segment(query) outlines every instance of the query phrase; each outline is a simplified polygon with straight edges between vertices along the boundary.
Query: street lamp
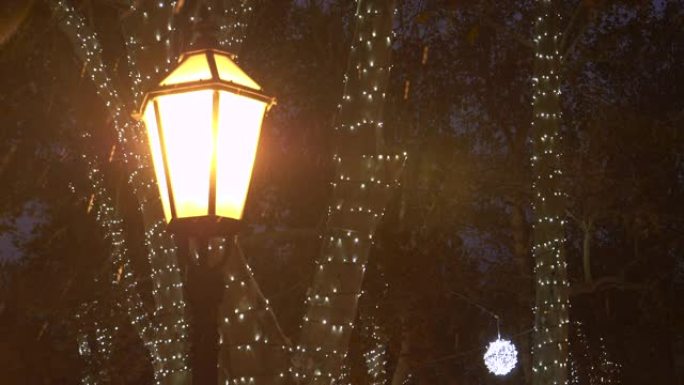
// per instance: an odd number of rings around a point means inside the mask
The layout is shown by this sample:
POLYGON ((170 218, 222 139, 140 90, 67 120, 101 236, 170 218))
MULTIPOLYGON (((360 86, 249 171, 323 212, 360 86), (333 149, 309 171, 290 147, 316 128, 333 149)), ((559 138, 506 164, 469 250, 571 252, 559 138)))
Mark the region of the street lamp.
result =
POLYGON ((182 54, 177 67, 153 89, 147 93, 143 101, 142 118, 146 126, 152 157, 165 217, 171 233, 204 236, 226 235, 241 218, 251 177, 263 116, 273 103, 273 99, 261 93, 261 87, 236 65, 231 54, 213 49, 203 49, 182 54))
POLYGON ((140 115, 144 121, 165 218, 170 232, 176 235, 181 265, 185 271, 186 278, 185 287, 192 319, 192 349, 193 385, 216 385, 218 381, 218 309, 224 289, 223 277, 217 263, 209 258, 209 238, 233 235, 242 216, 255 158, 263 116, 274 103, 274 99, 264 95, 259 85, 237 66, 231 54, 213 49, 202 49, 188 52, 182 55, 177 66, 154 88, 144 96, 140 115))

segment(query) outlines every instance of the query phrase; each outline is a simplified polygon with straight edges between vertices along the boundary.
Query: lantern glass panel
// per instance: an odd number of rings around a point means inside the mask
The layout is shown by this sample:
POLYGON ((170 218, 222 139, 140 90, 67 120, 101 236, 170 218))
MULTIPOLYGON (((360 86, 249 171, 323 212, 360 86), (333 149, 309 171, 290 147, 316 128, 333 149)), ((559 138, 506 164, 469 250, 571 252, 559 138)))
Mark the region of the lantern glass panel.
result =
POLYGON ((219 76, 221 80, 231 82, 256 90, 261 90, 261 87, 252 79, 229 58, 227 56, 219 55, 214 55, 219 76))
POLYGON ((159 138, 158 127, 155 115, 154 107, 153 103, 148 103, 143 115, 143 119, 148 133, 148 140, 155 171, 156 177, 164 213, 167 223, 171 220, 171 214, 168 191, 166 177, 164 170, 162 152, 159 138))
POLYGON ((219 114, 217 144, 216 187, 216 215, 236 219, 241 219, 245 201, 249 186, 259 138, 262 120, 267 106, 264 102, 240 95, 222 91, 219 96, 219 114))
POLYGON ((160 83, 161 86, 165 86, 195 81, 208 80, 212 78, 210 68, 205 53, 202 52, 189 56, 181 62, 179 66, 160 83))
POLYGON ((204 216, 208 214, 209 187, 213 138, 212 122, 213 90, 200 90, 191 92, 158 96, 156 100, 159 106, 159 113, 161 120, 163 139, 166 152, 168 170, 177 218, 204 216))

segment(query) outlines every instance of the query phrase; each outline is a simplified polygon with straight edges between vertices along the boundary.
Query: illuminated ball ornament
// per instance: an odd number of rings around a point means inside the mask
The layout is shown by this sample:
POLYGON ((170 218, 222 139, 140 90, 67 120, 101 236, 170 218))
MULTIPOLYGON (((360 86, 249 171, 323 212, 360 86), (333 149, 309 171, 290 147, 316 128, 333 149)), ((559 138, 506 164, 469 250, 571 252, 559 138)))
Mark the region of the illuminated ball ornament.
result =
POLYGON ((484 362, 490 372, 496 375, 501 376, 508 374, 517 364, 517 351, 514 345, 510 341, 500 338, 490 343, 484 356, 484 362))
POLYGON ((273 98, 264 95, 259 85, 237 66, 231 54, 213 48, 183 53, 177 66, 152 90, 145 95, 140 115, 146 126, 158 187, 169 231, 184 234, 219 235, 236 226, 242 216, 264 115, 274 102, 273 98))

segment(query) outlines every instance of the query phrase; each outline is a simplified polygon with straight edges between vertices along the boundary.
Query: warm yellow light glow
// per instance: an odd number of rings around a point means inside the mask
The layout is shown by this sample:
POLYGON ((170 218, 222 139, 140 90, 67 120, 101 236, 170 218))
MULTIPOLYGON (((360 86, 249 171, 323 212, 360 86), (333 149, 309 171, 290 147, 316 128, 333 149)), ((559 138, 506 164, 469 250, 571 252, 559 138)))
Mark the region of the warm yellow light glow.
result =
POLYGON ((154 108, 152 103, 149 103, 143 114, 143 118, 148 134, 148 140, 149 144, 156 176, 164 213, 167 223, 171 221, 171 215, 168 191, 166 177, 164 171, 162 153, 158 133, 158 127, 156 121, 154 108))
POLYGON ((231 59, 225 56, 216 55, 215 58, 218 73, 221 80, 231 82, 250 88, 257 90, 262 88, 234 63, 231 59))
POLYGON ((227 92, 220 92, 217 148, 216 197, 216 215, 237 219, 241 219, 247 193, 249 186, 263 117, 267 105, 264 102, 227 92))
POLYGON ((199 51, 184 58, 176 69, 161 82, 158 89, 149 93, 146 97, 142 116, 147 129, 151 153, 165 217, 168 223, 178 220, 178 224, 198 222, 179 222, 185 218, 197 217, 208 218, 221 217, 239 220, 242 216, 251 178, 263 118, 271 100, 259 93, 261 87, 238 67, 227 54, 217 51, 199 51), (214 77, 210 68, 216 63, 214 77), (197 83, 203 80, 213 80, 206 83, 197 83))
POLYGON ((212 78, 210 68, 204 52, 189 56, 181 62, 179 66, 170 73, 159 85, 163 86, 173 85, 177 84, 202 80, 208 80, 212 78))
POLYGON ((209 191, 209 181, 211 162, 211 151, 213 142, 212 121, 213 90, 202 90, 178 94, 163 95, 157 98, 163 133, 163 139, 166 150, 169 173, 177 217, 187 217, 207 215, 209 191))

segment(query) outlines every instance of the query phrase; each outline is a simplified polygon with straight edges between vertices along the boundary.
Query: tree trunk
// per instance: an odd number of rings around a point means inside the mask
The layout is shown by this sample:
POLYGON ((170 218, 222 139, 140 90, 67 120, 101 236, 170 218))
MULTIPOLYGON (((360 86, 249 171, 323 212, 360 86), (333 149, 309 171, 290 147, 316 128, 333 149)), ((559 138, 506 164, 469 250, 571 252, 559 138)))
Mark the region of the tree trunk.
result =
POLYGON ((391 385, 403 385, 410 373, 410 368, 408 360, 408 356, 410 351, 410 346, 409 335, 406 331, 403 336, 400 353, 393 375, 391 385))
MULTIPOLYGON (((511 210, 510 223, 513 236, 513 250, 518 272, 521 277, 528 277, 530 273, 531 269, 529 253, 529 234, 525 218, 524 205, 521 199, 517 198, 512 203, 511 210)), ((529 336, 525 336, 519 340, 520 348, 520 359, 525 379, 528 383, 532 380, 531 349, 529 336)), ((529 281, 525 278, 520 286, 519 295, 522 303, 529 303, 532 295, 532 287, 529 281)), ((515 318, 514 322, 519 330, 523 330, 529 327, 530 318, 528 313, 515 318)))
MULTIPOLYGON (((309 383, 330 383, 339 371, 342 359, 347 351, 366 263, 376 228, 383 215, 393 187, 397 185, 405 156, 384 154, 383 110, 390 65, 393 0, 361 0, 358 5, 354 38, 336 132, 337 149, 333 159, 338 168, 333 186, 334 190, 317 272, 311 289, 300 343, 294 350, 294 378, 309 383)), ((181 276, 173 240, 166 234, 158 197, 144 147, 140 137, 140 126, 131 122, 127 107, 137 103, 126 103, 119 95, 101 55, 101 44, 88 24, 66 0, 48 0, 62 29, 71 40, 78 56, 108 108, 117 136, 119 156, 130 169, 129 185, 138 199, 145 226, 145 242, 152 271, 154 312, 149 314, 142 305, 135 277, 130 270, 130 256, 125 248, 125 239, 119 231, 122 222, 111 202, 104 200, 99 204, 102 214, 98 219, 115 247, 112 253, 113 269, 119 277, 119 288, 124 291, 129 314, 150 354, 156 384, 188 383, 188 334, 181 276)), ((223 316, 220 329, 226 343, 221 346, 221 362, 230 373, 232 381, 243 380, 258 384, 283 381, 289 345, 277 325, 246 264, 233 259, 242 284, 226 287, 223 313, 254 318, 249 322, 228 325, 223 316), (272 363, 265 357, 276 351, 272 363), (240 361, 241 356, 249 356, 249 361, 240 361)), ((148 74, 160 72, 172 62, 167 40, 150 43, 133 33, 126 36, 134 99, 139 98, 148 74), (154 68, 140 68, 145 59, 139 55, 163 49, 168 61, 157 66, 155 61, 149 61, 154 68)), ((156 2, 135 10, 139 16, 147 18, 144 7, 151 6, 144 28, 153 35, 173 23, 172 7, 158 7, 156 2)), ((238 44, 239 40, 225 41, 221 44, 238 44)))
POLYGON ((337 169, 332 183, 333 191, 317 263, 318 267, 307 295, 307 306, 299 342, 295 348, 293 363, 293 375, 296 382, 309 384, 330 384, 339 377, 355 320, 362 283, 375 231, 383 216, 391 194, 398 184, 405 157, 380 152, 384 145, 382 140, 383 112, 390 68, 392 19, 394 7, 393 0, 359 0, 355 18, 356 23, 345 81, 344 91, 335 128, 335 154, 332 158, 337 169))
POLYGON ((532 153, 531 157, 534 219, 533 224, 533 247, 536 294, 535 299, 535 322, 533 336, 533 385, 565 385, 568 378, 568 284, 566 266, 564 225, 565 201, 560 182, 562 175, 559 146, 561 113, 560 104, 560 59, 558 50, 559 30, 559 19, 554 0, 537 0, 539 15, 535 26, 535 47, 533 89, 532 153))
POLYGON ((246 261, 239 243, 230 240, 213 244, 212 249, 216 254, 229 253, 223 268, 225 285, 223 299, 219 312, 220 353, 219 351, 220 384, 237 381, 243 379, 246 384, 283 384, 288 382, 287 374, 290 362, 289 352, 292 346, 282 331, 267 300, 261 291, 246 261))
POLYGON ((513 237, 513 250, 515 259, 519 272, 522 276, 529 274, 530 269, 529 252, 529 237, 527 229, 527 224, 525 220, 525 214, 523 204, 520 200, 516 199, 516 201, 512 203, 510 221, 513 237))
POLYGON ((593 230, 593 220, 587 220, 582 223, 583 237, 583 266, 584 280, 586 284, 592 284, 593 280, 591 268, 591 241, 593 230))
MULTIPOLYGON (((102 57, 102 44, 87 22, 67 0, 46 0, 55 15, 61 29, 70 40, 76 54, 83 61, 84 70, 93 82, 98 93, 105 103, 115 130, 119 157, 123 160, 130 174, 127 182, 138 200, 145 227, 145 242, 151 267, 155 308, 152 315, 142 307, 137 284, 128 262, 132 258, 126 248, 121 216, 117 213, 109 193, 103 184, 90 177, 93 195, 101 199, 97 203, 101 211, 97 218, 112 244, 112 270, 125 278, 115 288, 123 291, 129 317, 149 352, 154 372, 155 383, 168 384, 187 383, 188 376, 187 354, 189 350, 184 298, 175 245, 165 230, 160 201, 154 184, 146 148, 138 135, 140 126, 130 119, 129 103, 125 103, 113 81, 108 67, 102 57)), ((159 8, 150 4, 154 8, 156 25, 166 26, 170 21, 171 14, 170 7, 164 7, 164 14, 157 13, 159 8)), ((102 177, 100 168, 94 157, 88 156, 90 172, 102 177)), ((133 94, 139 94, 139 84, 134 77, 133 94)), ((157 46, 166 49, 163 42, 158 42, 157 46)), ((151 45, 144 47, 149 51, 151 45)), ((155 25, 146 25, 149 29, 155 25)))

